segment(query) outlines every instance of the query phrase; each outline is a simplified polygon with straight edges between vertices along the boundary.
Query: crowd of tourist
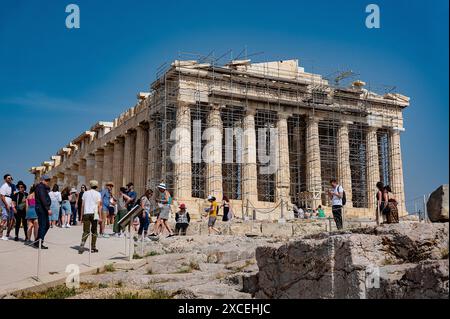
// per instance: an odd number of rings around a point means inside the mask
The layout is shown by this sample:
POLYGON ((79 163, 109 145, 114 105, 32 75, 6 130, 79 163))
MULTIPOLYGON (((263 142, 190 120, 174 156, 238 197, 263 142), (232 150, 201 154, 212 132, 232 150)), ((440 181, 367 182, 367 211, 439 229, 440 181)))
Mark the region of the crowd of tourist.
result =
MULTIPOLYGON (((114 195, 114 182, 107 182, 103 189, 99 189, 98 181, 94 180, 89 181, 89 190, 86 185, 82 185, 79 191, 74 188, 65 187, 61 192, 56 184, 50 188, 50 177, 46 175, 41 176, 39 183, 31 186, 27 193, 27 186, 21 181, 13 184, 13 177, 7 173, 4 177, 4 182, 0 188, 0 207, 1 211, 0 236, 1 240, 9 240, 13 228, 15 241, 19 240, 20 229, 23 228, 25 243, 43 249, 48 249, 43 243, 47 232, 52 227, 69 228, 81 222, 83 226, 83 232, 79 252, 84 253, 87 240, 91 234, 91 252, 97 252, 96 243, 98 237, 107 238, 111 236, 124 237, 124 231, 121 227, 119 221, 138 204, 142 209, 142 213, 133 220, 133 225, 138 235, 147 241, 157 236, 161 236, 166 232, 168 237, 179 235, 186 235, 191 219, 186 205, 182 203, 178 206, 178 210, 175 214, 175 226, 173 230, 168 221, 171 214, 173 199, 171 194, 164 183, 160 183, 155 191, 149 189, 139 198, 131 182, 119 189, 118 195, 114 195), (113 233, 107 234, 106 230, 108 225, 112 226, 113 233), (152 224, 152 232, 148 234, 152 224)), ((384 223, 398 223, 397 203, 389 186, 380 182, 376 185, 378 190, 376 195, 377 205, 377 219, 381 217, 384 223)), ((233 218, 233 210, 229 199, 224 195, 220 204, 215 196, 209 195, 207 199, 210 207, 205 208, 203 216, 207 219, 209 234, 221 234, 220 230, 214 226, 221 210, 222 212, 222 221, 227 222, 233 218)), ((338 230, 343 228, 342 215, 346 200, 345 189, 334 179, 330 181, 331 189, 327 192, 331 202, 332 214, 338 230)), ((325 211, 320 205, 315 209, 310 209, 297 203, 293 207, 295 218, 326 218, 325 211)))

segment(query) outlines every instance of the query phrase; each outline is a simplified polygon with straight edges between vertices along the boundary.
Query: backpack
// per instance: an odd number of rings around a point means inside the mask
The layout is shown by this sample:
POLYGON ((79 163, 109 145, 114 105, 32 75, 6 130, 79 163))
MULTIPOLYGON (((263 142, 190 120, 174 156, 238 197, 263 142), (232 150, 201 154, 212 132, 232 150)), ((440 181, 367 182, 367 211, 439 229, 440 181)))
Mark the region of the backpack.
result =
MULTIPOLYGON (((345 191, 342 186, 341 186, 343 190, 342 203, 343 206, 347 205, 346 204, 346 195, 345 191)), ((338 187, 340 186, 339 184, 338 187)))
POLYGON ((141 205, 141 200, 143 196, 140 197, 135 201, 134 206, 136 206, 136 205, 140 207, 141 205))

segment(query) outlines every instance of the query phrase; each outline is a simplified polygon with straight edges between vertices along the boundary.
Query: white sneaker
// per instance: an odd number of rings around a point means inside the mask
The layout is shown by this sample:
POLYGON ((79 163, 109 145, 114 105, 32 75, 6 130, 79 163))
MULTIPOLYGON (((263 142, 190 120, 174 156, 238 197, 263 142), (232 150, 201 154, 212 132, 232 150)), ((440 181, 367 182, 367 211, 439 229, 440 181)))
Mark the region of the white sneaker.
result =
POLYGON ((70 224, 66 224, 66 228, 71 228, 70 224))
POLYGON ((1 239, 5 241, 8 241, 10 239, 6 236, 3 236, 1 239))

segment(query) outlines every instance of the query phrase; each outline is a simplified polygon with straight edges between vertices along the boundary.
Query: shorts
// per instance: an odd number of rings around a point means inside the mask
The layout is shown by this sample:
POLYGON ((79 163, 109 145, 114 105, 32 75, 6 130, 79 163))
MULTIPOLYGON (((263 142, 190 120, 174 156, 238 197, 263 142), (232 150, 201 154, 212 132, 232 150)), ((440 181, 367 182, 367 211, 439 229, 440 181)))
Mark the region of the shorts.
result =
POLYGON ((37 215, 36 211, 35 206, 29 206, 26 214, 26 219, 29 220, 37 219, 38 218, 37 215))
POLYGON ((208 220, 208 227, 213 227, 215 224, 217 218, 216 217, 212 217, 210 216, 208 220))
POLYGON ((167 220, 169 219, 170 211, 170 207, 166 206, 164 206, 160 208, 160 211, 159 218, 163 220, 167 220))
POLYGON ((49 221, 58 221, 59 217, 60 205, 58 204, 54 204, 52 203, 50 208, 52 213, 52 214, 49 219, 51 220, 49 221))
POLYGON ((109 206, 108 208, 108 212, 110 216, 114 216, 115 214, 115 207, 109 206))
POLYGON ((9 220, 9 214, 11 214, 7 212, 5 208, 2 207, 2 214, 1 212, 2 216, 1 217, 2 221, 6 221, 9 220))
POLYGON ((63 201, 61 206, 62 214, 63 215, 70 215, 72 214, 70 202, 66 200, 64 201, 63 201))

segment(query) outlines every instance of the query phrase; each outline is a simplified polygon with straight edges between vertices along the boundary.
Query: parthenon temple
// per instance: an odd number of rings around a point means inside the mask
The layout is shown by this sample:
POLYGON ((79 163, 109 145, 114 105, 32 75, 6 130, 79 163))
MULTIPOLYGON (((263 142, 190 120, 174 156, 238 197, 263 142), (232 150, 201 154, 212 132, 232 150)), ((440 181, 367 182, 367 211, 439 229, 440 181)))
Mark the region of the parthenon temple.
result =
POLYGON ((258 219, 278 219, 296 203, 315 208, 320 204, 328 210, 331 205, 327 193, 330 188, 330 179, 336 178, 346 191, 346 217, 374 217, 376 204, 376 182, 381 181, 390 186, 399 204, 400 213, 405 212, 405 203, 400 136, 403 129, 403 111, 409 104, 409 97, 391 92, 380 94, 371 91, 363 81, 357 80, 345 86, 337 85, 317 74, 307 73, 297 60, 253 63, 246 58, 218 65, 200 60, 176 60, 160 69, 148 92, 138 93, 137 103, 112 121, 100 121, 61 148, 47 161, 30 169, 37 182, 42 174, 52 177, 52 183, 79 189, 81 185, 95 178, 103 187, 107 181, 114 181, 114 192, 129 182, 133 182, 138 194, 143 194, 147 188, 155 189, 163 181, 174 196, 174 209, 184 202, 193 216, 199 216, 205 206, 205 198, 211 194, 221 200, 224 194, 230 199, 236 215, 252 216, 258 219), (277 165, 274 171, 266 172, 270 149, 274 149, 277 165), (205 161, 197 154, 206 148, 213 160, 205 161), (212 127, 217 133, 205 138, 202 134, 212 127), (245 132, 241 138, 234 137, 237 128, 245 132), (173 154, 182 156, 182 161, 173 161, 173 154), (275 129, 276 135, 269 134, 270 129, 275 129))

